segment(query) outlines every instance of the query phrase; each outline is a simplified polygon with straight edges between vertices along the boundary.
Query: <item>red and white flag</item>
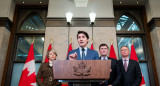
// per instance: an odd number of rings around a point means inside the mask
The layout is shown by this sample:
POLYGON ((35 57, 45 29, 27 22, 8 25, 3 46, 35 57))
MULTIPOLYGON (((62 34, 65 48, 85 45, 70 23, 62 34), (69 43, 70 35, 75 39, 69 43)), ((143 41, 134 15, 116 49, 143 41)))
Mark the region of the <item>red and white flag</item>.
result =
MULTIPOLYGON (((130 59, 133 60, 138 61, 138 59, 133 43, 131 46, 131 52, 130 59)), ((142 78, 142 82, 141 80, 140 86, 146 86, 144 78, 141 72, 142 78)))
POLYGON ((116 56, 113 45, 112 43, 110 49, 110 53, 109 57, 115 59, 117 59, 116 56))
POLYGON ((35 68, 35 64, 34 55, 33 42, 30 47, 26 61, 24 65, 23 69, 19 83, 19 85, 17 86, 36 86, 36 79, 35 68))
POLYGON ((90 49, 93 50, 94 50, 93 43, 92 41, 90 49))
MULTIPOLYGON (((52 49, 52 43, 50 43, 47 50, 48 51, 52 49)), ((49 60, 46 55, 45 59, 45 63, 49 62, 49 60)))

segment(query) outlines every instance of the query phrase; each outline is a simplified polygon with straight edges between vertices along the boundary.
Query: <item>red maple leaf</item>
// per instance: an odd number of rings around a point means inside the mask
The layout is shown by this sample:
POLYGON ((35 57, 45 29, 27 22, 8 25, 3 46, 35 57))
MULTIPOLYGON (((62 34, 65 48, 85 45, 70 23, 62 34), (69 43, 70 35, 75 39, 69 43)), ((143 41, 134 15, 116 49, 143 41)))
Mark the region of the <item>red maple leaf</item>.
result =
POLYGON ((27 68, 24 70, 23 70, 20 81, 19 86, 35 86, 30 84, 35 83, 36 83, 36 77, 35 72, 28 76, 29 72, 27 69, 27 68))

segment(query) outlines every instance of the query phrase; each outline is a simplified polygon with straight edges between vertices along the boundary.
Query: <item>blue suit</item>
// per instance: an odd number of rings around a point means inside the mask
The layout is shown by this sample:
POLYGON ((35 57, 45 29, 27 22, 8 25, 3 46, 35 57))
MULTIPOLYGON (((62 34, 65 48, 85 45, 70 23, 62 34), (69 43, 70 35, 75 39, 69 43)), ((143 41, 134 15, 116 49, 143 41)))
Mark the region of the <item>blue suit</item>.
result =
MULTIPOLYGON (((92 50, 87 47, 87 52, 85 58, 85 60, 99 60, 99 56, 97 51, 93 50, 92 50)), ((74 50, 73 50, 68 53, 67 60, 69 60, 69 55, 75 53, 76 51, 77 55, 77 59, 75 60, 82 60, 82 57, 81 57, 79 48, 78 48, 74 50)), ((69 82, 69 86, 73 86, 73 83, 71 82, 69 82)), ((94 83, 91 83, 91 86, 98 86, 94 83)))
MULTIPOLYGON (((89 49, 88 47, 87 49, 87 53, 85 57, 85 60, 99 60, 99 56, 97 51, 89 49)), ((76 48, 78 49, 73 50, 68 53, 67 60, 69 60, 69 55, 75 53, 76 51, 77 55, 77 59, 75 60, 82 60, 82 57, 81 57, 79 48, 76 48)))

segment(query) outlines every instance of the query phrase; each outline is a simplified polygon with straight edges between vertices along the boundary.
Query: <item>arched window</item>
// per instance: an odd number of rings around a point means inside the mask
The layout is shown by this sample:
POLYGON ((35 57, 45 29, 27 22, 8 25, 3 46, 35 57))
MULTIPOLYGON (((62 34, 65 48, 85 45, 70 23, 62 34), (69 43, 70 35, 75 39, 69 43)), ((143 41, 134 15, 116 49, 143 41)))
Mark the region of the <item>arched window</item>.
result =
POLYGON ((122 15, 119 19, 116 27, 117 31, 139 31, 140 30, 137 23, 133 18, 126 15, 122 15))
POLYGON ((42 31, 45 30, 45 26, 43 21, 41 17, 36 13, 32 13, 27 17, 26 17, 21 26, 20 29, 21 30, 35 31, 42 30, 42 31))

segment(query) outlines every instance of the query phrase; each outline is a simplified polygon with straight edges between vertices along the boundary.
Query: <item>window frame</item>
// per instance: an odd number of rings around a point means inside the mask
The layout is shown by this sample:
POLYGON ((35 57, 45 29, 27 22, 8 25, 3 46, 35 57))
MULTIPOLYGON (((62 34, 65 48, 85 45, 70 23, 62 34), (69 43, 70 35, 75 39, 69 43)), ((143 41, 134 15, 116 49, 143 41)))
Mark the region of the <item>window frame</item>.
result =
MULTIPOLYGON (((19 27, 20 27, 20 24, 17 23, 20 23, 19 18, 20 10, 26 10, 26 9, 30 10, 34 12, 36 10, 40 10, 40 11, 42 10, 46 12, 47 14, 47 12, 48 5, 37 5, 39 6, 33 5, 35 6, 31 5, 32 6, 28 5, 26 6, 24 5, 16 5, 14 17, 13 23, 14 21, 14 25, 13 25, 11 34, 12 38, 9 40, 12 41, 8 44, 12 47, 11 48, 9 53, 9 57, 7 57, 8 61, 7 70, 5 74, 6 74, 6 78, 3 78, 6 80, 3 82, 5 86, 10 86, 11 84, 11 83, 13 68, 14 63, 25 63, 25 61, 15 61, 16 54, 17 50, 18 42, 18 37, 35 37, 33 36, 38 37, 45 37, 45 30, 43 31, 21 31, 19 27)), ((44 16, 38 15, 44 18, 42 19, 45 19, 44 24, 46 27, 46 22, 45 24, 47 15, 48 14, 44 15, 46 16, 42 15, 44 16)), ((42 61, 35 61, 35 63, 41 63, 42 61)), ((43 58, 41 59, 43 60, 43 58)))

